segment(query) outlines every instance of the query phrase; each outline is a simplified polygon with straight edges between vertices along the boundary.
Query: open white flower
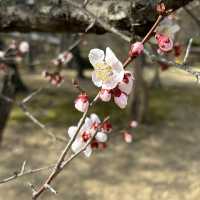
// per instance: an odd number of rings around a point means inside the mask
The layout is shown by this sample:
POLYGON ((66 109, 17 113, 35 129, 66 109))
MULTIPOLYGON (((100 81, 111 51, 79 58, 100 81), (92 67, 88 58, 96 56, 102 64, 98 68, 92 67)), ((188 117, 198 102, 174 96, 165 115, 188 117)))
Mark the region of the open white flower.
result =
MULTIPOLYGON (((77 136, 76 137, 75 141, 72 143, 71 150, 75 153, 79 152, 87 143, 92 137, 98 142, 99 142, 103 143, 107 141, 108 138, 106 133, 105 133, 101 131, 97 132, 97 133, 94 138, 94 134, 95 134, 97 129, 101 122, 99 118, 96 114, 94 114, 94 113, 89 116, 91 117, 87 117, 77 136)), ((75 136, 77 130, 77 126, 71 126, 70 128, 69 126, 68 133, 69 137, 72 138, 75 136)), ((86 157, 89 157, 92 153, 92 148, 90 143, 83 152, 86 157)))
POLYGON ((122 64, 117 58, 110 48, 108 47, 106 48, 106 52, 104 55, 104 51, 99 49, 92 49, 89 54, 89 60, 91 64, 92 64, 94 68, 94 72, 92 74, 92 80, 94 84, 98 87, 102 87, 102 89, 107 89, 109 90, 115 88, 119 82, 123 80, 124 74, 124 69, 122 64))

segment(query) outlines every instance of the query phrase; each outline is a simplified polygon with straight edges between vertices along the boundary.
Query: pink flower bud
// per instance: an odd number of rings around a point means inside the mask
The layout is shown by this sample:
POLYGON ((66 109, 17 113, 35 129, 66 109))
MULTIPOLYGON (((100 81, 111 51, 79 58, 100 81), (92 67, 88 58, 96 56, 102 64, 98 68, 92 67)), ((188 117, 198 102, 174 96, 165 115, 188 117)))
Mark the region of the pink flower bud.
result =
POLYGON ((58 66, 62 63, 61 62, 59 59, 54 59, 51 61, 53 65, 58 66))
POLYGON ((138 126, 138 122, 133 120, 133 121, 130 122, 129 127, 132 128, 136 128, 138 126))
POLYGON ((115 88, 113 91, 114 99, 114 101, 118 106, 119 107, 122 109, 124 109, 126 107, 128 98, 126 94, 122 92, 119 88, 115 88))
POLYGON ((89 99, 86 93, 83 93, 79 95, 75 101, 75 107, 78 111, 82 112, 86 112, 89 106, 89 99))
POLYGON ((100 99, 105 102, 109 102, 111 99, 111 94, 110 90, 105 89, 101 89, 100 93, 99 94, 100 99))
POLYGON ((155 36, 155 38, 158 44, 159 48, 160 51, 163 52, 168 52, 172 50, 173 48, 173 43, 172 39, 167 36, 163 35, 164 34, 157 33, 155 36))
POLYGON ((105 121, 105 123, 104 121, 101 127, 103 132, 108 133, 110 133, 112 130, 112 125, 109 121, 105 121))
POLYGON ((19 51, 23 54, 28 52, 29 50, 29 46, 28 42, 24 41, 22 41, 19 45, 19 51))
POLYGON ((131 93, 133 86, 133 81, 134 79, 132 74, 130 73, 132 72, 127 72, 129 71, 125 72, 123 80, 119 83, 119 86, 118 86, 120 90, 128 95, 131 93))
POLYGON ((142 54, 144 49, 144 46, 142 42, 135 42, 135 43, 131 45, 131 48, 129 52, 129 56, 133 58, 134 58, 142 54))
POLYGON ((64 52, 60 54, 59 53, 58 59, 62 64, 66 64, 71 61, 72 57, 73 59, 73 54, 70 52, 66 51, 64 52))
POLYGON ((126 131, 124 131, 123 134, 124 141, 127 143, 131 143, 133 139, 133 137, 131 133, 126 131))

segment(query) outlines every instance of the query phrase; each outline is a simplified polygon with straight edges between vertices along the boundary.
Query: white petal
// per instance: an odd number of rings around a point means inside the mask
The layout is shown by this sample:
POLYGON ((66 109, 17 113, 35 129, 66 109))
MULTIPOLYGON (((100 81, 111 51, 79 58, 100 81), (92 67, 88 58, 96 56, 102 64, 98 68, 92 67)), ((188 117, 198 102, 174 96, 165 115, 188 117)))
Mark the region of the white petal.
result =
POLYGON ((76 138, 74 142, 72 144, 71 148, 74 153, 76 153, 82 149, 85 143, 79 138, 76 138))
POLYGON ((117 105, 122 109, 124 109, 126 107, 127 103, 127 95, 126 95, 122 93, 121 94, 119 97, 114 97, 114 100, 117 105))
POLYGON ((68 128, 68 134, 70 138, 74 137, 75 134, 77 130, 77 127, 76 126, 72 126, 68 128))
POLYGON ((100 122, 101 124, 101 122, 98 116, 94 113, 93 112, 90 116, 90 118, 94 124, 95 122, 99 124, 100 122))
POLYGON ((88 55, 90 63, 94 66, 98 63, 102 62, 104 59, 105 55, 103 50, 97 49, 92 49, 91 51, 90 49, 89 55, 88 55))
POLYGON ((113 69, 117 71, 121 71, 123 70, 123 66, 122 64, 115 55, 112 50, 108 47, 106 49, 106 53, 105 60, 108 65, 112 66, 113 69))
POLYGON ((114 89, 118 84, 118 83, 122 81, 124 76, 124 70, 119 73, 114 73, 112 77, 111 76, 111 80, 103 83, 102 85, 102 89, 109 89, 107 90, 114 89))
POLYGON ((86 131, 92 127, 93 123, 93 121, 88 117, 86 117, 84 124, 82 127, 84 127, 84 131, 86 131))
POLYGON ((98 87, 101 87, 102 85, 102 81, 101 80, 97 78, 95 71, 93 72, 92 73, 92 80, 94 84, 98 87))
POLYGON ((98 132, 96 136, 95 137, 98 142, 106 142, 108 138, 107 136, 108 135, 102 132, 98 132))
POLYGON ((88 145, 87 147, 83 152, 86 157, 90 157, 92 153, 92 150, 91 145, 88 145))

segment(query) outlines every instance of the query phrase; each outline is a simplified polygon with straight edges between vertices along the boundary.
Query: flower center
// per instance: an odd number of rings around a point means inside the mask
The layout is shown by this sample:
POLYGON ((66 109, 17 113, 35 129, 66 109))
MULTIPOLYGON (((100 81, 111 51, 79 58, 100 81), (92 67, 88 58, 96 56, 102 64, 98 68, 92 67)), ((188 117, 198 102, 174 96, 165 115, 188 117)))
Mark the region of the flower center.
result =
POLYGON ((105 63, 98 63, 95 65, 95 69, 96 77, 104 82, 107 81, 111 80, 111 78, 113 74, 112 69, 113 68, 105 63))

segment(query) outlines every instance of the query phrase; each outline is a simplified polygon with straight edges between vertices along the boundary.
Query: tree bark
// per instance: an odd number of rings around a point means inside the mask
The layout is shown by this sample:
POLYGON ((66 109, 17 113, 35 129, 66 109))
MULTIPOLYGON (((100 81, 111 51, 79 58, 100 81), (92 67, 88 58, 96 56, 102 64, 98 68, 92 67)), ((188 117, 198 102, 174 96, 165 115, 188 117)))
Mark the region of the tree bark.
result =
MULTIPOLYGON (((93 21, 89 15, 80 8, 78 9, 71 5, 68 0, 62 0, 62 4, 54 0, 53 3, 43 3, 39 6, 40 2, 36 3, 31 6, 23 4, 24 5, 6 5, 6 2, 2 1, 0 3, 0 32, 12 32, 10 31, 29 32, 35 31, 42 32, 85 32, 86 29, 93 21)), ((90 0, 86 8, 96 16, 112 26, 122 31, 133 32, 137 35, 144 35, 155 20, 157 16, 155 9, 155 3, 160 1, 134 0, 90 0)), ((192 1, 193 0, 163 0, 167 7, 167 8, 175 10, 183 6, 192 1)), ((89 32, 96 33, 103 33, 107 32, 101 25, 96 22, 89 32)), ((75 4, 76 3, 81 1, 74 0, 75 4)))
MULTIPOLYGON (((12 99, 14 99, 16 94, 16 74, 14 70, 12 68, 11 73, 6 74, 2 77, 1 84, 1 92, 0 90, 1 95, 8 97, 12 99)), ((4 130, 8 119, 11 111, 12 105, 12 103, 5 100, 6 99, 1 98, 0 103, 0 139, 0 143, 2 143, 3 135, 4 130)))

